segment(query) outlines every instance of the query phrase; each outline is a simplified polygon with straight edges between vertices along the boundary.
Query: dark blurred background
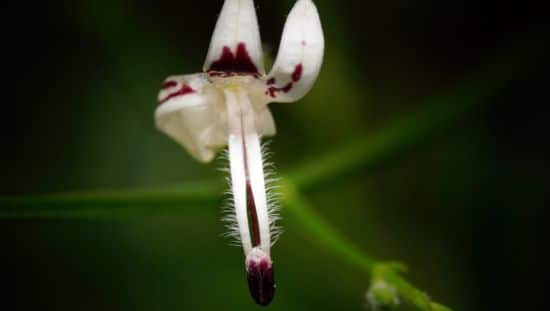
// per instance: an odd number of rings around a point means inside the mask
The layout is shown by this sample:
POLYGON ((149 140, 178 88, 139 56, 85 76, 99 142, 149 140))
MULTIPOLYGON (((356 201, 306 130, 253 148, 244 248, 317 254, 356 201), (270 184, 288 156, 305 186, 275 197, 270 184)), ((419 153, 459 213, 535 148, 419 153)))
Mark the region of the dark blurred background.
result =
MULTIPOLYGON (((412 1, 316 0, 326 33, 326 60, 317 85, 306 98, 297 103, 271 105, 279 132, 272 142, 273 159, 280 171, 289 171, 360 136, 376 131, 395 119, 422 109, 428 100, 469 82, 484 65, 509 55, 498 67, 504 76, 510 66, 520 67, 506 88, 430 141, 387 163, 376 172, 332 185, 322 192, 305 194, 315 208, 366 252, 380 259, 399 259, 410 265, 409 279, 435 299, 458 310, 542 310, 547 266, 541 254, 547 244, 545 225, 548 196, 547 71, 548 13, 538 1, 412 1)), ((197 164, 184 150, 154 129, 153 116, 158 88, 166 75, 199 72, 222 1, 192 1, 100 0, 96 1, 46 1, 4 9, 5 36, 3 48, 8 71, 1 153, 1 194, 5 196, 89 190, 106 190, 157 187, 223 177, 214 165, 197 164)), ((4 284, 15 291, 16 310, 256 310, 246 287, 241 249, 226 246, 218 208, 195 206, 177 215, 162 213, 125 219, 80 220, 54 219, 0 220, 4 284)), ((279 287, 272 310, 362 310, 369 278, 313 244, 290 219, 282 222, 286 232, 274 249, 279 287)), ((265 51, 273 59, 284 22, 293 1, 256 1, 265 51)), ((404 305, 398 310, 413 310, 404 305)))

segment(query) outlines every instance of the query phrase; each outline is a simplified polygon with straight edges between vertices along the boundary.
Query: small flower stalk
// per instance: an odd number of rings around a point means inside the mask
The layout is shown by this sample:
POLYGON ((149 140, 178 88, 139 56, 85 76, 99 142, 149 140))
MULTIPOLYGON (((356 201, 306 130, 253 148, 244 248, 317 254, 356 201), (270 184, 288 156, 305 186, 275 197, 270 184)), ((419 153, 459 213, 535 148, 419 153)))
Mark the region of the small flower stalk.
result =
POLYGON ((267 191, 264 153, 261 144, 261 138, 275 135, 276 129, 268 104, 272 102, 294 102, 303 97, 313 86, 321 67, 324 50, 324 37, 317 9, 312 0, 297 0, 287 19, 277 56, 270 72, 266 73, 262 60, 263 55, 258 24, 253 0, 225 0, 214 31, 202 73, 168 77, 163 84, 158 97, 159 104, 155 112, 156 126, 186 149, 193 157, 202 162, 211 162, 219 151, 227 147, 228 153, 232 201, 231 211, 227 218, 230 222, 228 235, 235 236, 239 240, 244 252, 248 284, 252 296, 259 305, 267 305, 272 301, 275 291, 273 263, 271 256, 271 247, 277 235, 275 224, 277 219, 275 207, 267 191))

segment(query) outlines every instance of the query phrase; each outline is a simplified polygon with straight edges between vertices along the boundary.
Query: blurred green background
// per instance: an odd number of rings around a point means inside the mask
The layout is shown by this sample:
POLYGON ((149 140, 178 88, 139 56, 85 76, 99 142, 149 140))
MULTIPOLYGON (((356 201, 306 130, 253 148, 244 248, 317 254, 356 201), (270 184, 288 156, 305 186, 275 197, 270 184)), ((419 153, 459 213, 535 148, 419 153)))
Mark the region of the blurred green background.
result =
MULTIPOLYGON (((329 185, 321 191, 305 194, 315 209, 368 254, 380 259, 399 259, 410 265, 409 280, 435 299, 457 310, 541 310, 546 266, 540 251, 548 244, 543 233, 548 184, 547 119, 543 103, 547 104, 545 76, 549 67, 548 56, 539 57, 548 35, 548 16, 536 0, 508 4, 498 1, 351 1, 317 0, 326 35, 326 59, 318 82, 310 94, 298 103, 271 105, 279 132, 270 145, 279 171, 286 172, 365 135, 384 128, 388 122, 423 109, 428 100, 469 82, 482 67, 512 50, 524 49, 509 61, 500 63, 493 76, 505 75, 509 66, 530 62, 531 69, 513 76, 511 83, 488 103, 475 107, 449 129, 435 134, 433 139, 386 163, 380 169, 329 185)), ((192 1, 101 0, 95 1, 50 1, 8 9, 22 22, 8 26, 6 63, 14 67, 8 108, 3 125, 1 194, 5 196, 88 190, 112 190, 183 185, 200 180, 225 178, 216 168, 220 162, 205 166, 194 161, 184 150, 154 129, 153 116, 158 88, 166 75, 199 72, 222 1, 192 1)), ((183 208, 178 213, 162 212, 125 218, 92 220, 56 219, 0 220, 4 282, 15 291, 16 310, 256 310, 247 290, 241 249, 226 245, 219 207, 198 205, 183 208)), ((272 310, 364 310, 369 278, 312 243, 292 218, 282 220, 285 232, 273 251, 278 287, 272 310)), ((256 1, 265 51, 274 58, 282 28, 293 1, 256 1)), ((414 310, 406 305, 398 310, 414 310)))

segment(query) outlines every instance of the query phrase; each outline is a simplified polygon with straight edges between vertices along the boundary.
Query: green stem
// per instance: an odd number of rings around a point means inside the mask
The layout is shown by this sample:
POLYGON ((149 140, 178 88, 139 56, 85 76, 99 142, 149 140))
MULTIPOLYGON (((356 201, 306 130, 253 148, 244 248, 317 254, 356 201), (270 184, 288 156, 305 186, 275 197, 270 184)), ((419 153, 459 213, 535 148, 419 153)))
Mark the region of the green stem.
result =
POLYGON ((219 205, 223 191, 223 186, 217 182, 190 183, 182 186, 165 187, 161 189, 147 189, 123 191, 64 193, 16 197, 0 197, 0 219, 5 218, 99 218, 124 217, 149 214, 156 214, 165 212, 176 213, 185 213, 190 206, 219 205))
POLYGON ((297 188, 292 181, 281 179, 279 186, 282 199, 283 211, 291 214, 293 219, 299 221, 300 225, 304 230, 306 235, 315 237, 315 241, 328 250, 346 259, 353 264, 368 271, 372 270, 376 263, 374 259, 368 257, 359 249, 344 237, 320 216, 319 216, 309 204, 298 192, 297 188))
POLYGON ((450 105, 440 104, 434 105, 423 111, 394 122, 376 133, 356 140, 349 144, 338 148, 334 151, 304 165, 287 175, 301 190, 311 190, 333 183, 339 179, 344 179, 360 171, 364 173, 374 169, 395 158, 412 147, 439 133, 464 113, 470 105, 482 100, 474 97, 464 105, 450 105))
POLYGON ((316 237, 311 240, 318 244, 318 246, 363 271, 367 274, 384 280, 388 283, 395 287, 399 296, 404 300, 424 311, 450 311, 452 310, 439 304, 432 302, 428 296, 423 292, 417 289, 399 275, 398 272, 404 270, 403 266, 397 263, 388 263, 378 262, 362 252, 362 251, 342 235, 319 215, 315 211, 311 206, 308 201, 299 194, 297 189, 291 181, 282 180, 280 184, 280 189, 283 199, 284 212, 289 213, 295 220, 299 221, 303 235, 316 237))

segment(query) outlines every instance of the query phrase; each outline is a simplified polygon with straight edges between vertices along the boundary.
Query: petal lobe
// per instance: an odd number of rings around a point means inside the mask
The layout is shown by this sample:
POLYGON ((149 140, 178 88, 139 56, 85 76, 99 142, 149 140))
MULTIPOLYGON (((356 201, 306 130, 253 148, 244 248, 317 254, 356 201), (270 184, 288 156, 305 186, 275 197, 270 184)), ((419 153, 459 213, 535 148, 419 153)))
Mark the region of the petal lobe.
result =
POLYGON ((311 0, 298 0, 288 16, 283 33, 278 54, 273 67, 267 78, 270 82, 278 81, 278 84, 272 83, 267 83, 266 90, 266 94, 275 101, 280 102, 292 102, 298 100, 302 97, 310 90, 317 78, 321 67, 324 53, 324 36, 317 8, 311 0))
POLYGON ((264 75, 265 71, 263 64, 263 56, 259 28, 253 0, 225 0, 224 4, 216 25, 211 41, 207 57, 203 69, 205 72, 212 71, 222 71, 235 70, 242 73, 252 73, 264 75))

